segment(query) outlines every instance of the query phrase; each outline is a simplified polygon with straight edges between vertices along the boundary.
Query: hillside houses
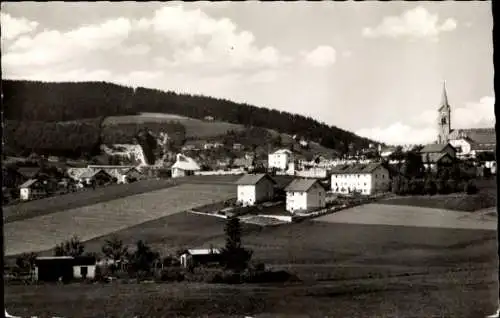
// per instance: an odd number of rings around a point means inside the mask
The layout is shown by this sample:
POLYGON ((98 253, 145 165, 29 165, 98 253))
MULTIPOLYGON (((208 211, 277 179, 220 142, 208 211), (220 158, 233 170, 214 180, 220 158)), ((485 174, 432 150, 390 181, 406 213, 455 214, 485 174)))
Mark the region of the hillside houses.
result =
POLYGON ((272 168, 279 170, 284 171, 288 170, 290 165, 293 165, 294 161, 294 159, 293 152, 287 149, 280 149, 268 155, 268 169, 274 169, 272 168))
POLYGON ((272 200, 275 194, 274 191, 274 187, 276 183, 269 175, 265 174, 246 174, 236 181, 237 187, 237 201, 244 206, 248 206, 265 201, 272 200))
POLYGON ((338 166, 332 171, 331 182, 331 191, 334 193, 344 194, 353 193, 357 193, 365 195, 371 195, 375 193, 388 191, 390 184, 390 178, 389 171, 381 163, 374 163, 370 164, 361 164, 338 166))

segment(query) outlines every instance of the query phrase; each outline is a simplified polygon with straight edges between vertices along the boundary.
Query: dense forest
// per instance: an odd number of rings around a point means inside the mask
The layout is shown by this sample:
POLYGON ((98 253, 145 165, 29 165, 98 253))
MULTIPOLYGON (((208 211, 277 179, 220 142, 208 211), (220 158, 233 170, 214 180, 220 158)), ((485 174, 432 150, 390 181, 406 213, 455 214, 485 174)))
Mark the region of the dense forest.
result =
MULTIPOLYGON (((140 88, 135 89, 123 86, 102 82, 58 83, 31 81, 2 80, 4 115, 6 119, 14 121, 51 122, 73 121, 87 119, 98 122, 97 118, 109 116, 132 115, 142 112, 168 113, 201 119, 207 116, 212 116, 221 121, 249 126, 268 128, 293 135, 297 134, 324 146, 344 152, 350 147, 359 148, 368 146, 371 141, 341 129, 321 123, 309 117, 248 105, 211 97, 175 93, 170 91, 166 92, 154 89, 140 88)), ((38 144, 40 136, 32 133, 36 128, 24 128, 26 134, 23 138, 31 139, 28 143, 38 144)), ((91 137, 97 142, 99 132, 85 132, 90 126, 82 125, 81 133, 91 135, 78 137, 84 139, 91 137)), ((53 124, 50 134, 65 131, 63 126, 53 124)), ((46 144, 59 144, 60 137, 50 141, 48 136, 46 144)), ((16 138, 20 135, 19 129, 14 129, 16 138)), ((67 141, 70 146, 80 144, 67 141)))

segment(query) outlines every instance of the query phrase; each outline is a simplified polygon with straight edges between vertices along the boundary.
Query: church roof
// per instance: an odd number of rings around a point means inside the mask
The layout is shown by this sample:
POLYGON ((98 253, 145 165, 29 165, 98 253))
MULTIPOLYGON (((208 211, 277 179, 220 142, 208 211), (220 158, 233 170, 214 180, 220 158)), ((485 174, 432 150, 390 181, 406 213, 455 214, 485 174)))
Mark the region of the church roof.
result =
POLYGON ((486 144, 486 145, 490 144, 492 145, 496 144, 496 133, 494 128, 474 128, 472 129, 455 129, 452 134, 454 138, 452 139, 459 139, 465 137, 477 144, 486 144))

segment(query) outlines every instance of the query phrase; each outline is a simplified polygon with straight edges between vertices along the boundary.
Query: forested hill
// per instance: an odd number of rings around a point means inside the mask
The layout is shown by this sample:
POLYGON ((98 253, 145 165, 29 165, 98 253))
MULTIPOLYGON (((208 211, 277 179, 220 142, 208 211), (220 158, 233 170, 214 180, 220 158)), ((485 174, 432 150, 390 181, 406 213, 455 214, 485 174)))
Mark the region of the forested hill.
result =
POLYGON ((2 90, 4 95, 3 106, 6 119, 21 121, 65 121, 86 119, 109 116, 133 115, 142 112, 169 113, 200 119, 206 116, 212 116, 221 121, 249 126, 254 126, 274 129, 283 133, 298 134, 329 148, 341 150, 347 150, 350 144, 357 148, 367 146, 371 141, 339 128, 323 124, 309 117, 248 105, 211 97, 191 95, 145 88, 132 88, 104 82, 51 83, 47 82, 2 80, 2 90))

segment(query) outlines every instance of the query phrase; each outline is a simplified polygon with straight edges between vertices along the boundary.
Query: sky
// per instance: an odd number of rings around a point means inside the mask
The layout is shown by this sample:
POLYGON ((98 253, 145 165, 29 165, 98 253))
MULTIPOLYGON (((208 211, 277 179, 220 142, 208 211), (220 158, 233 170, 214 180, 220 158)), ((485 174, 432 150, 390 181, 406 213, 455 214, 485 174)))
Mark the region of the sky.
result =
POLYGON ((241 3, 217 2, 147 2, 2 2, 1 9, 2 76, 6 79, 24 79, 50 81, 106 81, 131 86, 137 86, 212 96, 312 117, 321 122, 354 132, 359 135, 390 144, 412 144, 433 142, 437 136, 436 122, 444 81, 452 111, 452 128, 482 128, 495 127, 494 111, 492 19, 491 1, 407 2, 269 2, 246 1, 241 3))

